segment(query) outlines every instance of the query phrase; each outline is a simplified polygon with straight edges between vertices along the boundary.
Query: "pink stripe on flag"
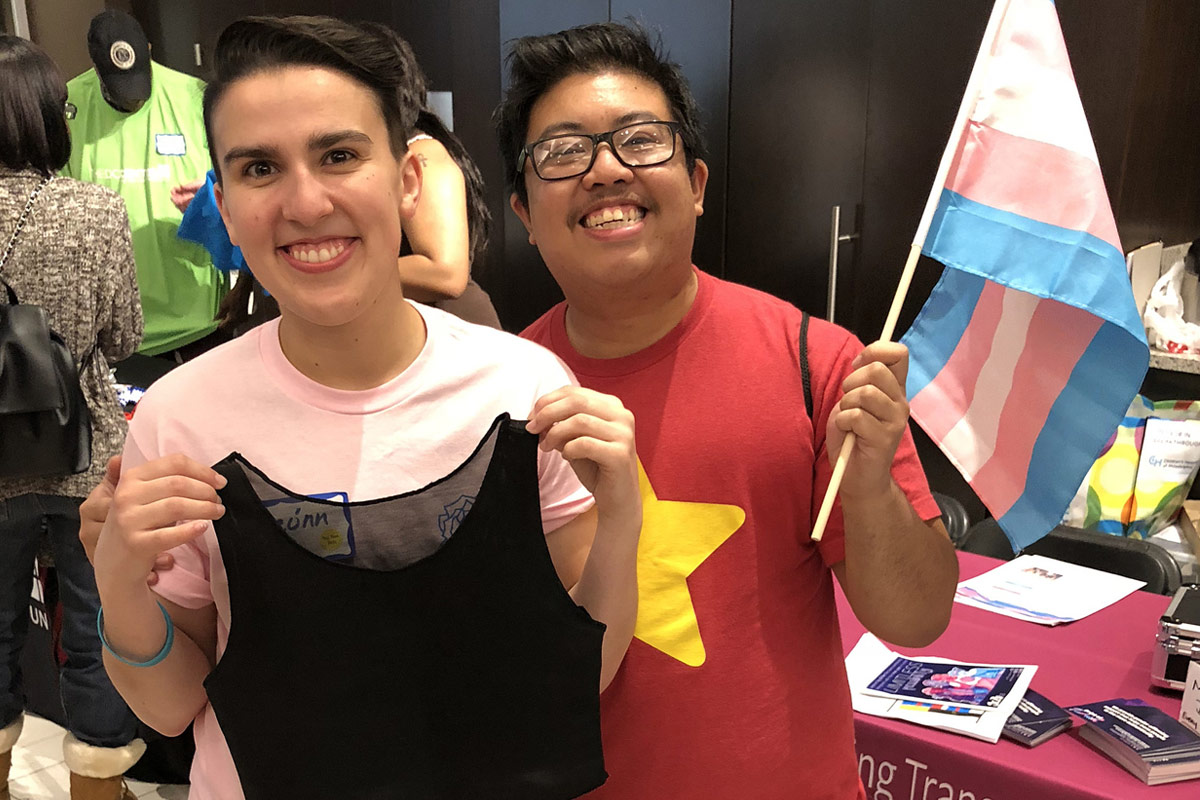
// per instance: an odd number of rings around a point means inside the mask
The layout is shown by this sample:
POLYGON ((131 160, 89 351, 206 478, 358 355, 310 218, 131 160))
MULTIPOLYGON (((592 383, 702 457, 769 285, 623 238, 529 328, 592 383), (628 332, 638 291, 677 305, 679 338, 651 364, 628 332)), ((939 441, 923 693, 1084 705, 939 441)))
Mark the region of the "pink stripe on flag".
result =
POLYGON ((1073 370, 1103 323, 1102 319, 1085 311, 1055 301, 1042 299, 1034 313, 1028 331, 1014 331, 1012 335, 1025 337, 1026 345, 1013 373, 1013 390, 1004 404, 992 457, 974 476, 971 486, 996 517, 1001 517, 1022 496, 1034 446, 1052 408, 1068 381, 1073 370))
POLYGON ((911 411, 934 442, 940 445, 947 434, 960 420, 972 404, 979 376, 988 358, 1001 316, 1005 288, 990 281, 986 281, 977 301, 972 317, 952 354, 939 372, 910 402, 911 411))
POLYGON ((1060 147, 1011 135, 971 121, 947 179, 946 188, 976 202, 1061 228, 1089 233, 1121 250, 1119 238, 1099 167, 1095 162, 1060 147))

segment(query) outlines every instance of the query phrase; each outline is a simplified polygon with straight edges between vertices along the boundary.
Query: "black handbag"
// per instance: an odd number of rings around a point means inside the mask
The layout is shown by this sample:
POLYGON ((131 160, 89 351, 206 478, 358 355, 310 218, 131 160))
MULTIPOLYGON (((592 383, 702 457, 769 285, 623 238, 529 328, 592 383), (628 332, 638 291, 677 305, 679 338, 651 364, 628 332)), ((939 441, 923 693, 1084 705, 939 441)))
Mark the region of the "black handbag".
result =
MULTIPOLYGON (((58 476, 83 472, 90 466, 92 437, 91 419, 80 384, 78 370, 69 349, 62 338, 50 328, 45 312, 41 307, 21 302, 12 287, 0 277, 8 303, 0 305, 0 478, 24 478, 58 476)), ((0 260, 2 269, 37 197, 48 179, 33 191, 0 260)), ((94 350, 93 346, 84 362, 89 362, 94 350)))

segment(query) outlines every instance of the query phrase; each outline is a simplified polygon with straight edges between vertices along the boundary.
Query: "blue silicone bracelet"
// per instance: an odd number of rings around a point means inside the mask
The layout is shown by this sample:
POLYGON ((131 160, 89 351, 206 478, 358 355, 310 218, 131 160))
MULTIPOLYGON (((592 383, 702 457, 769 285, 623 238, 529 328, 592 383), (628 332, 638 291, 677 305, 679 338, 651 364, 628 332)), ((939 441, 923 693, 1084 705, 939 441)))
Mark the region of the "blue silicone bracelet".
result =
POLYGON ((166 627, 166 639, 160 651, 152 658, 143 662, 135 662, 124 657, 112 648, 105 636, 103 625, 103 608, 99 610, 97 616, 97 629, 102 646, 115 658, 122 663, 134 667, 141 668, 150 667, 156 665, 165 659, 171 650, 174 642, 174 624, 169 614, 161 602, 157 604, 163 616, 166 627))

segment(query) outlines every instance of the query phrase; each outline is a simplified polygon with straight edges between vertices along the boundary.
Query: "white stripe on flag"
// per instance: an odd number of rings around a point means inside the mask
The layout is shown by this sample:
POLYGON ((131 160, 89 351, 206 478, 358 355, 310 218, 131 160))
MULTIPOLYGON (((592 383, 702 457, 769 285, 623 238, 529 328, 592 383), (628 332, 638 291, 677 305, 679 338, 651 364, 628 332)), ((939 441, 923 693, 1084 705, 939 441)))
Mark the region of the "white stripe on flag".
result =
POLYGON ((1061 147, 1098 163, 1096 152, 1070 66, 1053 3, 1043 0, 1013 0, 1003 22, 995 52, 986 69, 972 120, 1009 134, 1061 147))
POLYGON ((939 443, 944 451, 957 453, 960 470, 969 483, 980 469, 991 457, 995 449, 1002 410, 1009 400, 1014 369, 1025 347, 1028 327, 1040 300, 1037 296, 1014 290, 1005 290, 1000 320, 996 327, 989 355, 978 376, 972 401, 963 416, 939 443))

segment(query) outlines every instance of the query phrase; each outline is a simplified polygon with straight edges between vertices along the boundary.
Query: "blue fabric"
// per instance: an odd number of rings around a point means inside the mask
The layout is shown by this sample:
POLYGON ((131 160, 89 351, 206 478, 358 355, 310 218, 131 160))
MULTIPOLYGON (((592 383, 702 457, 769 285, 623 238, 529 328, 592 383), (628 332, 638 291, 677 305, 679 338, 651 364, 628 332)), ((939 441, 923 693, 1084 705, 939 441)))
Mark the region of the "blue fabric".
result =
POLYGON ((177 233, 179 238, 198 243, 207 249, 212 257, 214 267, 225 272, 247 270, 240 248, 232 244, 216 204, 214 189, 215 173, 210 170, 207 174, 205 184, 196 193, 185 212, 177 233))
POLYGON ((137 720, 112 685, 104 668, 95 620, 100 604, 93 571, 79 540, 79 498, 29 494, 0 501, 0 728, 14 721, 24 708, 25 700, 18 664, 30 622, 30 598, 34 560, 42 530, 48 533, 55 557, 55 568, 62 607, 61 645, 67 659, 60 672, 61 697, 69 729, 80 741, 100 747, 119 747, 129 743, 137 736, 137 720))
MULTIPOLYGON (((1016 552, 1038 540, 1058 524, 1085 475, 1123 417, 1148 368, 1149 352, 1144 329, 1134 302, 1123 256, 1115 247, 1085 232, 1068 230, 980 204, 944 189, 923 252, 948 267, 903 341, 910 349, 910 370, 906 388, 911 399, 944 368, 971 319, 985 280, 1082 309, 1104 320, 1053 406, 1034 446, 1030 463, 1018 477, 1025 484, 1022 496, 997 519, 1016 552)), ((1019 403, 1020 387, 1014 387, 1014 399, 1019 403)))
POLYGON ((1132 296, 1124 257, 1114 246, 1086 232, 1068 230, 975 202, 944 189, 923 252, 945 265, 995 281, 1001 285, 1082 308, 1125 329, 1132 336, 1146 343, 1144 328, 1132 296))
POLYGON ((1148 355, 1147 348, 1114 324, 1105 324, 1099 330, 1076 366, 1068 382, 1052 407, 1032 453, 1024 492, 1015 504, 997 521, 1008 536, 1015 552, 1030 545, 1061 522, 1064 512, 1090 468, 1124 417, 1132 395, 1136 394, 1146 370, 1148 355))
POLYGON ((910 362, 906 385, 908 397, 913 398, 930 383, 947 362, 961 339, 972 317, 986 279, 953 269, 946 269, 908 332, 902 339, 910 348, 910 362))

